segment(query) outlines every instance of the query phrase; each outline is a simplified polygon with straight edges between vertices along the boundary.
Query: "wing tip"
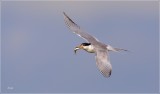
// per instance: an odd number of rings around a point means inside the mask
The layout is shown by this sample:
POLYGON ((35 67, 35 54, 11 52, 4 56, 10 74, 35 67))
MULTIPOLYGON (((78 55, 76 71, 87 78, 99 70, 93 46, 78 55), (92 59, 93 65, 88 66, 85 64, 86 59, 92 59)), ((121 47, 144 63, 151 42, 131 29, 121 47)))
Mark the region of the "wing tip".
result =
POLYGON ((63 16, 66 18, 69 18, 65 12, 63 12, 63 16))
POLYGON ((81 27, 77 25, 65 12, 63 12, 64 18, 67 25, 70 25, 68 24, 73 25, 75 25, 79 30, 80 28, 81 27))
POLYGON ((112 70, 108 71, 104 70, 101 70, 101 74, 106 78, 109 78, 111 76, 112 70))
POLYGON ((111 70, 110 72, 105 74, 106 73, 102 73, 103 76, 107 78, 109 78, 111 75, 111 70))
POLYGON ((63 10, 63 15, 66 16, 67 16, 65 12, 63 10))

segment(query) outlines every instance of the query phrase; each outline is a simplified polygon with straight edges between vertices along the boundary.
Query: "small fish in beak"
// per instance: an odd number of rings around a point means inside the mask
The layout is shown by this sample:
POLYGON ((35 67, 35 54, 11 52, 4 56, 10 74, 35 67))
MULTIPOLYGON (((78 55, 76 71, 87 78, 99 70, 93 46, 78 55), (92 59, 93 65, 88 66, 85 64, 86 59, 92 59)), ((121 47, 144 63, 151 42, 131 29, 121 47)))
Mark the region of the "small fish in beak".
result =
POLYGON ((80 49, 79 47, 75 47, 74 51, 76 55, 76 51, 80 49))

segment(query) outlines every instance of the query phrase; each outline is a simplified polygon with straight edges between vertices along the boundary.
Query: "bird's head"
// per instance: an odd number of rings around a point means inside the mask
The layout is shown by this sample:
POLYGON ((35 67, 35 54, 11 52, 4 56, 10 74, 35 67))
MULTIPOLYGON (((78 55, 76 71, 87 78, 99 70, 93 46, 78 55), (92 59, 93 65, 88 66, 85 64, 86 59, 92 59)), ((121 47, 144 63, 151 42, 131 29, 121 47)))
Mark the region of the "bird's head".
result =
POLYGON ((80 46, 75 47, 74 51, 76 55, 76 51, 80 49, 82 49, 87 50, 85 49, 91 45, 91 43, 83 43, 79 45, 80 46))

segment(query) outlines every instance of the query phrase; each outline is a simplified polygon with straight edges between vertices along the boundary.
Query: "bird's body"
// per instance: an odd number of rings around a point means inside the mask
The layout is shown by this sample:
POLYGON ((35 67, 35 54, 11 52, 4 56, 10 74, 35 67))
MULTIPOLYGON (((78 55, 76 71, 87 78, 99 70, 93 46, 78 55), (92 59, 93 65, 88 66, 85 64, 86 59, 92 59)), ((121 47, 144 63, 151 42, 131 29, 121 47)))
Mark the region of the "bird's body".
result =
POLYGON ((103 75, 105 77, 110 77, 112 70, 112 65, 110 63, 108 52, 111 51, 115 51, 115 52, 123 50, 124 51, 128 51, 126 50, 117 48, 113 48, 112 46, 104 44, 105 43, 102 43, 96 38, 92 36, 86 32, 85 32, 74 22, 65 14, 67 13, 63 13, 64 15, 64 19, 66 24, 72 32, 76 34, 86 40, 89 43, 83 43, 76 47, 75 46, 74 52, 75 50, 75 54, 77 50, 82 49, 90 53, 95 53, 96 64, 100 71, 103 75))

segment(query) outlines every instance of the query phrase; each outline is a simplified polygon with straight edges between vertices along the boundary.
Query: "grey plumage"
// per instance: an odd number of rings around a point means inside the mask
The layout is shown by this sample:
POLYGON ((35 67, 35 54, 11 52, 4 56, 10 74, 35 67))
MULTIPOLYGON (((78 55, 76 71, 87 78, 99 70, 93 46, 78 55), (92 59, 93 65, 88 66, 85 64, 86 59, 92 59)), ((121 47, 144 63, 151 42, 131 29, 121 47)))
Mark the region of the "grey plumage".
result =
MULTIPOLYGON (((96 56, 95 55, 96 63, 96 64, 98 68, 105 78, 106 77, 110 77, 112 70, 112 65, 110 63, 108 52, 111 51, 116 51, 123 50, 125 49, 114 48, 109 45, 104 44, 102 43, 97 39, 86 32, 83 31, 80 27, 81 26, 79 26, 67 16, 65 12, 63 12, 64 16, 64 20, 66 24, 71 31, 84 39, 88 42, 92 44, 90 45, 94 48, 91 50, 95 50, 92 52, 95 52, 96 56)), ((86 51, 90 52, 87 48, 87 50, 85 49, 86 51)))

